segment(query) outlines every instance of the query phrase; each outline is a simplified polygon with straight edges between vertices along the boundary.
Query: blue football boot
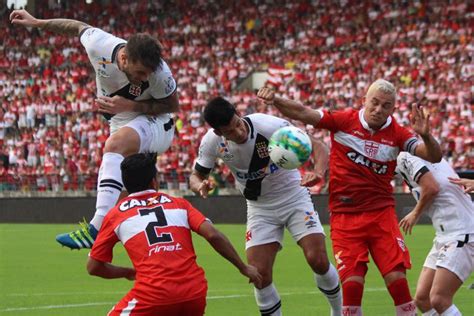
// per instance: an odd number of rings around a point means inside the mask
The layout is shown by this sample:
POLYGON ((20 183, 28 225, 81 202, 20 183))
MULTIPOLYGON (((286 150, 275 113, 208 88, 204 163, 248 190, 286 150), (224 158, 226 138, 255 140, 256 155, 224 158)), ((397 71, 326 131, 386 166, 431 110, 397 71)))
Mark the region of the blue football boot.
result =
POLYGON ((87 223, 84 218, 84 221, 79 223, 81 227, 78 230, 68 233, 61 234, 56 236, 56 241, 62 245, 72 249, 92 248, 93 245, 98 233, 97 229, 92 225, 87 223))

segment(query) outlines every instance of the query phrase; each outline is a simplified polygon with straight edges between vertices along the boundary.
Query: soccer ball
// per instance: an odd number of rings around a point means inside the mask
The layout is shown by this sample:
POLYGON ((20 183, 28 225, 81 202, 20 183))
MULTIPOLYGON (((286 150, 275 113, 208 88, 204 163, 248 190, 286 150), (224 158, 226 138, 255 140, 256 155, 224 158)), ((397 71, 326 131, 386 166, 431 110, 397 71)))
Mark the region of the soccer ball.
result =
POLYGON ((312 144, 308 135, 302 130, 293 126, 287 126, 279 129, 274 132, 270 139, 268 149, 271 160, 278 166, 285 169, 294 169, 299 167, 309 159, 312 149, 312 144))

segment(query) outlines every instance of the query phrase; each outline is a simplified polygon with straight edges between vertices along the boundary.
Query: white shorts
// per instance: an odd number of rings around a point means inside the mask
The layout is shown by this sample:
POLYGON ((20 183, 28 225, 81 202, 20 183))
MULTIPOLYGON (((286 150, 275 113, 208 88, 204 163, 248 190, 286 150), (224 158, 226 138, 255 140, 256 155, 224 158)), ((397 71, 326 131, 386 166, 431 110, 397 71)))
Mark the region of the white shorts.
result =
POLYGON ((310 234, 324 234, 324 230, 319 219, 319 215, 315 210, 309 193, 305 193, 301 198, 297 199, 293 202, 282 206, 278 208, 271 208, 259 207, 254 205, 248 206, 247 215, 246 249, 251 247, 270 243, 278 242, 282 248, 282 245, 285 226, 296 242, 310 234))
POLYGON ((464 243, 465 235, 459 236, 460 237, 452 240, 439 242, 435 237, 434 243, 425 261, 423 266, 434 270, 438 267, 444 268, 452 272, 457 275, 459 279, 463 282, 467 279, 474 270, 474 234, 471 234, 468 243, 464 243))
POLYGON ((139 134, 140 140, 140 146, 139 153, 156 153, 160 154, 166 151, 171 145, 174 135, 175 129, 173 121, 169 113, 164 115, 156 116, 139 115, 125 125, 123 125, 134 129, 139 134))

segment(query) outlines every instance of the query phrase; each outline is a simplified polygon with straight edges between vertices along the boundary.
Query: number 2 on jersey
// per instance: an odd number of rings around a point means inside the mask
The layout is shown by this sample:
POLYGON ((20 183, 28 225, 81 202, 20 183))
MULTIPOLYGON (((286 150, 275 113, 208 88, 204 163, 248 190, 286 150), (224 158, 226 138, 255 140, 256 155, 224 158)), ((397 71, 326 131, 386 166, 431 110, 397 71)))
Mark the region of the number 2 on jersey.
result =
POLYGON ((172 234, 168 233, 163 233, 159 235, 154 227, 163 227, 167 226, 167 221, 162 206, 159 206, 152 209, 140 209, 139 212, 141 216, 146 216, 151 213, 155 213, 157 221, 149 222, 146 228, 146 234, 150 245, 161 243, 167 243, 173 241, 172 234))

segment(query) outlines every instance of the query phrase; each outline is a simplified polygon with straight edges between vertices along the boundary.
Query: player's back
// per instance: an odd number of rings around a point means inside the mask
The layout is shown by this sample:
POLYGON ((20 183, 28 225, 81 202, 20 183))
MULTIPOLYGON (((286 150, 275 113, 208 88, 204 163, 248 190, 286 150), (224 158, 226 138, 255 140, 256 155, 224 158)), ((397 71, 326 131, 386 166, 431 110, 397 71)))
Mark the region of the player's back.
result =
POLYGON ((155 304, 160 301, 170 304, 203 296, 208 289, 203 270, 197 264, 191 236, 191 230, 196 231, 205 219, 203 215, 191 206, 187 201, 151 190, 131 195, 122 201, 111 211, 110 218, 113 223, 115 233, 124 246, 137 272, 135 286, 133 290, 142 301, 149 301, 155 304))

